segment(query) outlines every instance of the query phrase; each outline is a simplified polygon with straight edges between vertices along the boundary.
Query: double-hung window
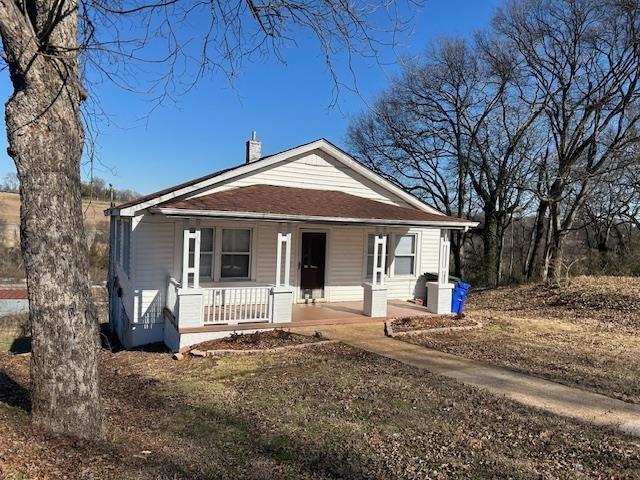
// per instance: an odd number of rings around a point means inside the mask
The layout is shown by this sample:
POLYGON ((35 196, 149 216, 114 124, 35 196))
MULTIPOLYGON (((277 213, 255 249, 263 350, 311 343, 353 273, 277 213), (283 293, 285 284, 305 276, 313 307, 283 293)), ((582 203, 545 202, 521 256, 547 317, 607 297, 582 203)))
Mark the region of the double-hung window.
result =
POLYGON ((394 264, 394 275, 399 276, 414 276, 416 269, 416 235, 410 234, 408 235, 395 235, 396 242, 394 264))
MULTIPOLYGON (((374 246, 375 234, 368 234, 367 241, 366 269, 366 278, 372 278, 373 274, 374 256, 374 246)), ((389 240, 390 236, 388 234, 387 239, 386 249, 385 270, 385 275, 388 275, 389 271, 390 248, 389 240)), ((381 251, 378 252, 379 258, 382 253, 381 251)))
POLYGON ((221 263, 220 278, 250 279, 251 249, 251 229, 226 229, 225 227, 222 231, 221 254, 221 263))

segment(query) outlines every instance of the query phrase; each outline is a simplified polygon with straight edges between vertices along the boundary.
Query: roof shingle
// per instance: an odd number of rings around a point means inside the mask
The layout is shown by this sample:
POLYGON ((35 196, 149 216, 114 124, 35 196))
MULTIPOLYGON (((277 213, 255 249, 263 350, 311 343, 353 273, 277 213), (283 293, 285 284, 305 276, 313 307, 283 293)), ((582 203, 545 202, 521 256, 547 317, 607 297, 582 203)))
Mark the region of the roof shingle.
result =
POLYGON ((242 212, 277 215, 322 217, 369 220, 385 220, 427 222, 466 222, 466 220, 434 213, 425 212, 414 208, 402 207, 338 191, 331 191, 267 185, 250 185, 183 200, 170 200, 158 206, 162 208, 207 211, 242 212))

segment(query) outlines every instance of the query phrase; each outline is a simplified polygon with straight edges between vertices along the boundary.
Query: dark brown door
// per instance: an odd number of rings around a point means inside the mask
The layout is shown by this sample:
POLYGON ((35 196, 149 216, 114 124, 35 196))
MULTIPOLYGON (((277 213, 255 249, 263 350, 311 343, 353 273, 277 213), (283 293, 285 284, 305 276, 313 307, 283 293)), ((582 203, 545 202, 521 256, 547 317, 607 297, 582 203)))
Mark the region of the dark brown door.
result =
POLYGON ((324 297, 325 268, 326 252, 326 234, 319 232, 302 232, 301 258, 301 262, 300 266, 301 270, 301 290, 302 298, 320 298, 324 297))

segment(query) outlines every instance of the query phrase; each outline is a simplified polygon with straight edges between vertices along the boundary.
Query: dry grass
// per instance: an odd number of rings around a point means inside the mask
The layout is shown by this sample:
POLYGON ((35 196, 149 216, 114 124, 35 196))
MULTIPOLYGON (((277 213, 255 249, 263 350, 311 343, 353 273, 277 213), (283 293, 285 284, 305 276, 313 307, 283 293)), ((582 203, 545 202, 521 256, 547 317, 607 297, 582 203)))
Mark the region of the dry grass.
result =
POLYGON ((455 327, 469 326, 477 324, 473 320, 465 318, 460 318, 456 316, 437 316, 420 316, 395 319, 391 321, 391 325, 394 332, 404 332, 418 330, 423 330, 440 328, 455 327))
POLYGON ((590 390, 633 403, 640 403, 640 332, 640 279, 620 277, 578 277, 566 286, 550 288, 538 285, 532 285, 483 291, 473 294, 467 311, 468 317, 480 320, 484 325, 483 329, 445 334, 424 334, 402 339, 429 347, 525 372, 566 384, 590 390))
POLYGON ((171 362, 168 354, 137 352, 104 353, 102 361, 102 386, 107 415, 107 436, 98 445, 46 437, 33 433, 28 425, 28 401, 24 390, 28 377, 28 357, 0 357, 5 376, 0 375, 0 467, 0 478, 107 478, 220 479, 447 478, 632 478, 640 475, 640 442, 604 429, 581 425, 527 408, 425 372, 341 345, 331 345, 309 350, 171 362))
MULTIPOLYGON (((8 224, 19 225, 20 221, 20 201, 18 193, 0 192, 0 224, 8 224)), ((108 218, 104 216, 104 210, 109 207, 109 203, 101 201, 91 201, 83 200, 83 210, 85 217, 85 226, 93 228, 108 225, 108 218)))

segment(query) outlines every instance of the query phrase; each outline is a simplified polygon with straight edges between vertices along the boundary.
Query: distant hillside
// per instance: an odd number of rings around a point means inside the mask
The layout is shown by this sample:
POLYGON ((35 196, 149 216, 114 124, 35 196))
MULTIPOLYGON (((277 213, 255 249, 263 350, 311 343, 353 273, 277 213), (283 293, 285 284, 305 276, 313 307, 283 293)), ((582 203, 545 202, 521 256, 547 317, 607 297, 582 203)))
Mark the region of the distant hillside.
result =
MULTIPOLYGON (((0 244, 6 247, 11 247, 17 245, 19 241, 20 205, 19 195, 16 193, 0 192, 0 244)), ((98 201, 83 201, 83 210, 85 218, 85 222, 88 232, 89 239, 91 242, 96 232, 108 232, 108 217, 104 217, 104 210, 109 207, 108 202, 98 201)))

